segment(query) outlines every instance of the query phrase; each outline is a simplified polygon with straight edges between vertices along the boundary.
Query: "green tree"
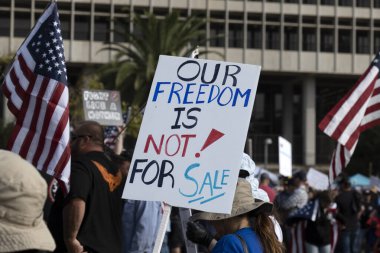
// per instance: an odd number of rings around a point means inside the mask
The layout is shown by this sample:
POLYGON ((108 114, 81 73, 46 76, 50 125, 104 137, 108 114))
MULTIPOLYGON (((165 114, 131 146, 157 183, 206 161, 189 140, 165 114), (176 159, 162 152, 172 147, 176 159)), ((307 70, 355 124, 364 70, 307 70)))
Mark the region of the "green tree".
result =
MULTIPOLYGON (((12 122, 6 122, 5 119, 0 119, 0 136, 2 136, 0 139, 0 147, 1 149, 5 149, 8 141, 9 136, 11 135, 14 123, 12 122)), ((13 55, 9 54, 11 55, 4 55, 0 57, 0 71, 1 75, 0 82, 0 87, 3 82, 4 78, 7 73, 4 73, 7 69, 13 58, 13 55)), ((0 103, 3 103, 4 98, 2 94, 0 96, 0 103)), ((0 112, 0 117, 2 113, 3 112, 0 112)), ((1 109, 3 107, 1 106, 0 106, 1 109)))
POLYGON ((75 125, 77 123, 84 120, 83 104, 82 91, 84 89, 95 89, 100 90, 104 88, 104 86, 95 70, 89 67, 85 67, 78 80, 74 86, 69 86, 69 95, 70 99, 69 102, 70 112, 70 116, 71 124, 75 125))
MULTIPOLYGON (((160 18, 151 13, 146 13, 143 15, 135 14, 133 20, 134 32, 129 32, 129 26, 126 20, 124 35, 125 34, 127 43, 110 43, 104 50, 110 50, 115 52, 115 60, 103 67, 101 72, 104 79, 104 84, 111 84, 113 87, 121 92, 123 98, 131 105, 141 107, 145 102, 148 96, 151 84, 158 61, 159 55, 187 56, 199 45, 206 41, 204 28, 206 23, 205 19, 194 17, 190 17, 183 20, 180 18, 178 12, 172 12, 164 18, 160 18)), ((202 54, 206 52, 199 52, 202 54)))

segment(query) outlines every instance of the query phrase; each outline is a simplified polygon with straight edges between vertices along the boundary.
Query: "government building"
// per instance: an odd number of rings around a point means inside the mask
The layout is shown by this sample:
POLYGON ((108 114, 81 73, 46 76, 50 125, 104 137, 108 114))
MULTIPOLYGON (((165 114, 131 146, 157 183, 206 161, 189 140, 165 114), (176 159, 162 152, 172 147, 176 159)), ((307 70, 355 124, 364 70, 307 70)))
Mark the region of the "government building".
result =
MULTIPOLYGON (((123 42, 124 37, 111 31, 120 29, 126 19, 131 21, 134 13, 152 12, 158 16, 163 16, 172 11, 178 11, 183 18, 194 15, 207 19, 206 34, 211 40, 199 46, 208 50, 220 52, 225 58, 210 53, 206 58, 241 63, 261 65, 262 69, 251 122, 246 149, 252 151, 255 162, 262 165, 268 159, 269 166, 278 167, 278 136, 282 136, 291 142, 293 147, 293 163, 297 167, 328 168, 335 144, 317 128, 318 123, 332 107, 354 84, 370 63, 374 55, 380 48, 380 1, 376 0, 58 0, 58 5, 67 62, 69 79, 73 81, 77 72, 86 65, 107 63, 113 58, 109 51, 99 51, 107 41, 123 42), (268 156, 264 156, 266 147, 269 151, 268 156)), ((49 1, 31 0, 0 0, 0 55, 13 54, 17 49, 43 11, 49 1)), ((1 117, 8 115, 3 104, 1 117)), ((130 29, 134 29, 131 22, 130 29)))

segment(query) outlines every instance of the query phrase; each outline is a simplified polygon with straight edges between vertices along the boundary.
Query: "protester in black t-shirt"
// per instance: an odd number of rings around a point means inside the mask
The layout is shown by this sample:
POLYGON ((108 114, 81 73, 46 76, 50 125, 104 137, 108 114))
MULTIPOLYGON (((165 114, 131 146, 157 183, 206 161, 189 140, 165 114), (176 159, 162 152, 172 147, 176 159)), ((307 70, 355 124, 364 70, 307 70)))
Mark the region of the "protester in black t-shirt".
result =
POLYGON ((70 185, 70 190, 69 194, 66 198, 66 204, 63 210, 63 222, 64 240, 68 253, 74 253, 78 252, 117 253, 121 253, 121 206, 122 176, 120 171, 116 165, 105 155, 103 145, 103 129, 98 123, 90 121, 86 121, 75 130, 71 140, 72 158, 70 185))

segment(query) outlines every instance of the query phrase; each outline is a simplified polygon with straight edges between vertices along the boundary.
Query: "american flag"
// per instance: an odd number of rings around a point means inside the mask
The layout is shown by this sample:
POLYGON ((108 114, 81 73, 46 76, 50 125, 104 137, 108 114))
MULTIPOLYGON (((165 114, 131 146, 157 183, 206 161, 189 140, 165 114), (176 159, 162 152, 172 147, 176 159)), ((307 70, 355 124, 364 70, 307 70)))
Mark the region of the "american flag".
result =
POLYGON ((324 118, 319 124, 319 128, 326 134, 338 142, 337 147, 333 155, 330 167, 329 179, 331 183, 338 176, 344 167, 346 167, 356 147, 361 132, 376 125, 380 125, 380 83, 379 79, 380 59, 380 51, 367 70, 360 78, 353 88, 346 94, 324 118))
MULTIPOLYGON (((116 126, 107 126, 105 127, 104 128, 104 144, 110 148, 110 149, 114 150, 115 148, 116 141, 116 137, 118 137, 119 133, 119 128, 116 126)), ((123 123, 126 124, 127 124, 128 119, 128 115, 127 113, 123 113, 122 118, 123 116, 123 123)))
MULTIPOLYGON (((319 214, 319 200, 311 200, 302 208, 296 210, 289 214, 288 221, 292 222, 291 230, 290 247, 290 253, 306 253, 305 236, 305 231, 309 221, 315 222, 319 214)), ((330 229, 330 243, 331 251, 329 252, 334 252, 337 243, 338 237, 338 225, 336 221, 332 218, 330 229)))
POLYGON ((291 222, 297 220, 309 220, 314 221, 316 220, 319 208, 319 201, 317 200, 310 200, 306 205, 291 212, 288 217, 288 221, 291 222))
POLYGON ((8 142, 8 148, 29 161, 40 170, 59 179, 64 185, 67 191, 70 174, 70 152, 69 139, 70 133, 67 79, 63 43, 58 12, 56 3, 52 2, 43 13, 30 33, 16 53, 15 59, 5 77, 2 90, 8 101, 8 108, 16 118, 16 124, 8 142))

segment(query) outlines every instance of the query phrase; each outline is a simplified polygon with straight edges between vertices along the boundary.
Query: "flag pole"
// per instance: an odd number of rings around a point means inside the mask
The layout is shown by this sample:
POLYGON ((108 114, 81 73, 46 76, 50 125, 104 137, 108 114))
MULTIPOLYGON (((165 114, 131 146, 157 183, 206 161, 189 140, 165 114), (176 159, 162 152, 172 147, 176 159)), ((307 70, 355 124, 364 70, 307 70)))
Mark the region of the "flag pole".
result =
POLYGON ((136 116, 142 113, 145 109, 146 103, 141 107, 140 107, 139 111, 136 113, 135 113, 128 118, 126 123, 125 124, 125 125, 118 133, 113 139, 111 143, 114 144, 115 144, 117 140, 121 135, 128 127, 130 123, 136 116))

